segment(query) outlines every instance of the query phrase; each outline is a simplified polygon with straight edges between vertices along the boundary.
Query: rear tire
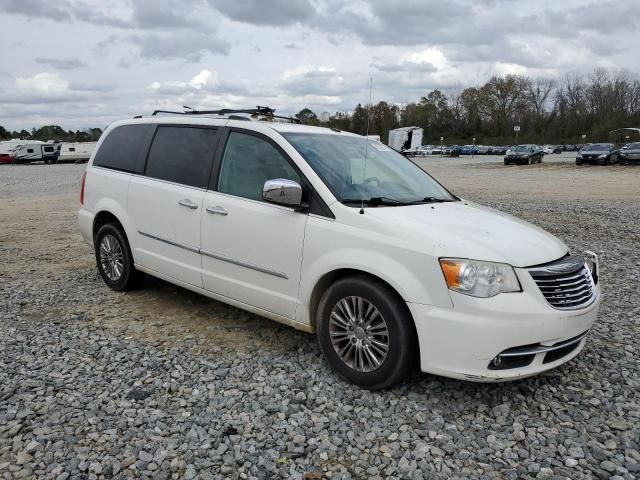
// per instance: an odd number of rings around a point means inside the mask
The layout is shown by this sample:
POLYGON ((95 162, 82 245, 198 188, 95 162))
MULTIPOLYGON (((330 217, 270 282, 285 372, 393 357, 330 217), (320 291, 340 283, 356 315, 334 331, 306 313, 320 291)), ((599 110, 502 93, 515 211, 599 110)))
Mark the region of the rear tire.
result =
POLYGON ((119 291, 124 291, 133 289, 139 286, 144 278, 144 273, 135 269, 133 258, 131 252, 125 233, 119 225, 113 223, 109 223, 102 226, 98 231, 94 240, 96 261, 99 272, 105 283, 114 290, 119 291))
POLYGON ((355 276, 339 280, 329 287, 320 300, 316 314, 316 321, 319 345, 330 366, 339 374, 350 382, 364 388, 374 390, 387 388, 401 381, 412 369, 417 353, 417 339, 412 319, 403 300, 387 286, 365 276, 355 276))

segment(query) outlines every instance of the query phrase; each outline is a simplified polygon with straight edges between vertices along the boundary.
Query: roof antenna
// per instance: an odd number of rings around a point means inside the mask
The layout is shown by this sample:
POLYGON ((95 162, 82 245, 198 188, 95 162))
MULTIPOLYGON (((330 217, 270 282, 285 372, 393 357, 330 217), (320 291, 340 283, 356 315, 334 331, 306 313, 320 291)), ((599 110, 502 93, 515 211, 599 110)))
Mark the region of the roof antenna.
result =
MULTIPOLYGON (((364 165, 364 176, 366 180, 367 157, 368 153, 369 133, 370 119, 370 111, 372 107, 372 84, 374 78, 370 77, 369 102, 367 110, 367 117, 366 140, 365 146, 364 165)), ((362 199, 361 205, 360 214, 364 214, 364 199, 362 199)))

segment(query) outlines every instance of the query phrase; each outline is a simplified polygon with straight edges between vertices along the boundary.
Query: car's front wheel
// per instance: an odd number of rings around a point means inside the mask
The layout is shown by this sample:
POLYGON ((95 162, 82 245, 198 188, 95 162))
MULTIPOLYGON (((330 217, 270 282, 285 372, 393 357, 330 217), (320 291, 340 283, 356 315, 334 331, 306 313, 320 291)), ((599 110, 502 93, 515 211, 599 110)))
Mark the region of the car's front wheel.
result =
POLYGON ((320 301, 316 314, 317 332, 321 349, 331 367, 349 381, 364 388, 373 389, 381 389, 386 388, 400 381, 411 371, 417 350, 417 339, 410 315, 404 302, 388 286, 364 276, 355 276, 339 280, 327 289, 320 301))
POLYGON ((129 290, 138 286, 144 277, 143 273, 135 269, 133 258, 126 236, 120 226, 112 223, 108 223, 99 228, 94 240, 96 261, 101 276, 106 284, 111 288, 118 291, 129 290))

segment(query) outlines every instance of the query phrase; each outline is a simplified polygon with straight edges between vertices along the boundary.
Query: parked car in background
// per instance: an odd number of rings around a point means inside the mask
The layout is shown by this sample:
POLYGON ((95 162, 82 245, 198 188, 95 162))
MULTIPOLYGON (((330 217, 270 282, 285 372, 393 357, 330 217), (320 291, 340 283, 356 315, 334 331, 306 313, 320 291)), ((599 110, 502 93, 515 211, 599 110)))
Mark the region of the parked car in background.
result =
POLYGON ((489 146, 481 145, 477 145, 475 154, 480 155, 484 155, 488 154, 489 150, 489 146))
POLYGON ((504 161, 504 165, 515 164, 524 164, 541 163, 544 155, 543 151, 538 145, 532 144, 523 144, 511 149, 505 156, 504 161))
POLYGON ((624 148, 620 150, 619 155, 619 163, 626 165, 633 164, 640 164, 640 142, 628 143, 624 148))
POLYGON ((553 153, 556 154, 561 154, 562 152, 562 146, 560 145, 554 145, 553 148, 553 153))
POLYGON ((466 145, 462 147, 460 151, 461 155, 470 155, 477 154, 477 146, 471 145, 466 145))
POLYGON ((443 154, 448 157, 459 157, 460 155, 461 146, 457 145, 450 145, 446 147, 445 146, 443 154))
POLYGON ((619 154, 614 144, 608 143, 594 143, 586 146, 577 153, 576 160, 576 165, 589 164, 598 164, 605 165, 618 162, 619 158, 619 154))
POLYGON ((507 151, 507 146, 490 146, 489 149, 488 154, 495 155, 505 155, 507 151))
POLYGON ((15 148, 18 144, 13 141, 0 141, 0 164, 9 164, 16 163, 16 159, 14 151, 15 148))
POLYGON ((601 297, 597 258, 594 253, 572 254, 561 240, 531 224, 455 196, 415 164, 382 143, 367 149, 364 136, 305 125, 201 116, 191 112, 187 115, 142 117, 112 123, 101 138, 82 178, 78 218, 81 235, 93 249, 99 274, 109 287, 120 292, 140 285, 144 273, 318 336, 320 348, 330 366, 350 382, 371 389, 387 388, 409 375, 418 359, 422 371, 466 380, 490 382, 520 379, 560 366, 579 354, 596 319, 601 297))
POLYGON ((16 158, 12 154, 6 153, 0 153, 0 164, 12 164, 16 162, 16 158))
POLYGON ((564 152, 565 151, 577 151, 578 149, 576 145, 572 144, 566 144, 562 146, 564 152))
POLYGON ((554 147, 551 145, 544 145, 542 148, 544 154, 550 154, 554 153, 554 147))

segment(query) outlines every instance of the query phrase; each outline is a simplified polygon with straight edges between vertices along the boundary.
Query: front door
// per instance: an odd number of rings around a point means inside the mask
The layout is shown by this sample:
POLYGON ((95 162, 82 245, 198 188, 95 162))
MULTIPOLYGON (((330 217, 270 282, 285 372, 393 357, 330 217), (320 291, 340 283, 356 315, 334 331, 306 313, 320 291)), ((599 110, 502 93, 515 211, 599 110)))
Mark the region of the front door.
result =
POLYGON ((134 246, 137 260, 144 267, 197 287, 202 287, 200 248, 200 226, 205 188, 211 171, 217 136, 217 128, 178 126, 159 126, 154 137, 148 156, 144 175, 133 175, 129 186, 128 207, 137 236, 134 246))
POLYGON ((204 194, 201 240, 203 288, 258 308, 290 318, 294 318, 297 303, 304 236, 307 214, 294 209, 268 203, 262 200, 262 189, 266 180, 284 178, 302 183, 300 175, 290 159, 272 140, 250 132, 234 129, 229 134, 222 158, 219 175, 213 186, 216 191, 208 191, 204 194))

